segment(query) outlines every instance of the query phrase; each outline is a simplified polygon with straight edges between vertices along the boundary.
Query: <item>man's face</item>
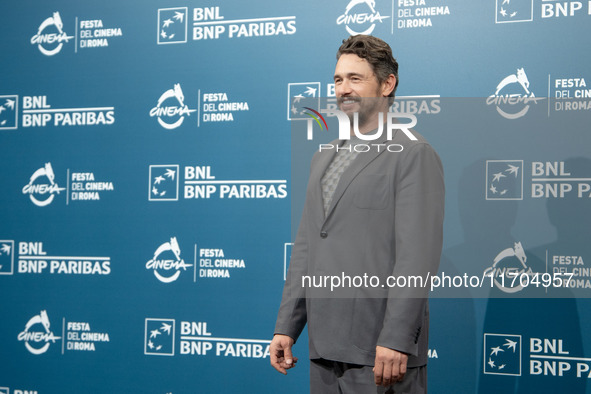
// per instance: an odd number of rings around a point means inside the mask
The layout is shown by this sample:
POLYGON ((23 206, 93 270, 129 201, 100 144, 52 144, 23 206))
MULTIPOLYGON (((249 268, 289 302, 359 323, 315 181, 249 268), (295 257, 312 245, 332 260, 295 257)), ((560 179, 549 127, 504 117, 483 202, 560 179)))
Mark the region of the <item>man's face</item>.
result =
POLYGON ((362 126, 368 121, 377 117, 377 113, 383 110, 382 105, 383 100, 374 98, 383 97, 383 89, 372 69, 371 65, 365 60, 354 54, 342 54, 339 59, 336 66, 334 78, 337 100, 340 110, 348 114, 352 123, 353 119, 353 113, 359 112, 359 125, 362 126), (370 97, 375 99, 361 99, 370 97))

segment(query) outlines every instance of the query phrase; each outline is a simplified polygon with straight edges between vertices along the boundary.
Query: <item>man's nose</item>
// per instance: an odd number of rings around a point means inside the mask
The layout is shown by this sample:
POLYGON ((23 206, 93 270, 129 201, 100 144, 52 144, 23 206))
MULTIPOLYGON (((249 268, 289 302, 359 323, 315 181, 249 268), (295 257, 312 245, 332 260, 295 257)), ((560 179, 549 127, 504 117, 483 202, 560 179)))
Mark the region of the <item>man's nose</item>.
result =
POLYGON ((350 81, 344 80, 337 86, 336 90, 337 96, 343 96, 352 93, 350 81))

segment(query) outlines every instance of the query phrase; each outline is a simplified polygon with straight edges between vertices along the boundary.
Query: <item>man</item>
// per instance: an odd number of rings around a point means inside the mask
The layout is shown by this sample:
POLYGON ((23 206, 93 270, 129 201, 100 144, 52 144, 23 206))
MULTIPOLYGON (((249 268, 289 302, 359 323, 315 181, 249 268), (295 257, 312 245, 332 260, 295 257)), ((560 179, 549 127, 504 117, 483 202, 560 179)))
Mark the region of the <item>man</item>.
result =
POLYGON ((426 389, 428 310, 426 289, 412 285, 395 287, 385 285, 388 276, 406 278, 436 274, 441 253, 444 198, 443 172, 439 157, 426 141, 415 132, 416 142, 400 130, 395 130, 390 141, 385 130, 377 140, 369 141, 356 139, 352 130, 357 124, 360 134, 373 135, 382 129, 398 83, 398 66, 387 43, 375 37, 360 35, 345 39, 338 51, 334 80, 338 106, 351 118, 351 140, 332 142, 341 149, 319 152, 313 157, 304 211, 294 245, 287 279, 270 350, 272 366, 282 373, 295 366, 298 359, 292 356, 291 347, 307 323, 309 332, 311 393, 425 393, 426 389), (301 281, 303 276, 324 276, 366 275, 380 277, 381 286, 348 288, 344 296, 317 295, 301 281), (357 153, 346 142, 371 144, 374 149, 357 153))

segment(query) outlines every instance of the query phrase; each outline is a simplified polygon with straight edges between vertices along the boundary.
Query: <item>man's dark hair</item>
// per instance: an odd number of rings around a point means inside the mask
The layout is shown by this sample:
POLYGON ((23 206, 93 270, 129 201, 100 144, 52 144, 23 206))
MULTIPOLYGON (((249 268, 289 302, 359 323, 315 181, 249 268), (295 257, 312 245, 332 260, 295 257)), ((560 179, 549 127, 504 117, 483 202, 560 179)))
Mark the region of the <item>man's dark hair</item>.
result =
POLYGON ((386 80, 391 73, 396 77, 396 84, 393 90, 390 94, 390 104, 392 104, 399 81, 398 74, 398 64, 392 53, 391 47, 384 41, 376 37, 367 35, 354 35, 344 40, 337 52, 337 60, 344 54, 354 54, 361 58, 366 60, 370 65, 380 84, 386 80))

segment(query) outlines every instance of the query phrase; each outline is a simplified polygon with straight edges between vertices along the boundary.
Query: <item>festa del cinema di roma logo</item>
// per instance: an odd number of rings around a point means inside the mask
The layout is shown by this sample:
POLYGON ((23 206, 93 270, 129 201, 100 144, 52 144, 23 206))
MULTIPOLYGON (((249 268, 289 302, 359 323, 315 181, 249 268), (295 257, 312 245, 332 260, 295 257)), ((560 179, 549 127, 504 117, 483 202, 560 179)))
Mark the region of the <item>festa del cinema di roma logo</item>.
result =
POLYGON ((536 98, 533 92, 529 90, 530 83, 526 74, 524 68, 518 68, 515 74, 512 74, 504 78, 496 87, 495 93, 488 97, 486 101, 487 105, 495 105, 498 113, 506 119, 516 119, 524 116, 528 111, 531 103, 535 104, 539 101, 545 98, 536 98))
POLYGON ((35 315, 26 323, 25 328, 22 332, 18 334, 18 340, 24 342, 25 346, 29 352, 35 355, 39 355, 45 353, 49 348, 52 342, 53 343, 62 338, 54 335, 50 328, 50 322, 46 311, 42 310, 39 315, 35 315))
POLYGON ((533 272, 531 268, 526 265, 527 257, 521 242, 515 242, 513 248, 507 248, 503 250, 494 258, 493 265, 485 269, 483 276, 493 278, 495 286, 503 292, 512 294, 525 289, 521 280, 512 281, 511 278, 519 277, 521 279, 521 275, 533 276, 533 272))
POLYGON ((47 162, 45 166, 36 170, 30 178, 29 183, 22 188, 22 193, 29 196, 30 200, 36 205, 41 207, 49 205, 54 199, 56 194, 58 194, 65 189, 58 186, 58 185, 55 181, 55 175, 51 163, 47 162), (46 182, 42 182, 45 178, 46 182))
POLYGON ((390 18, 387 16, 382 16, 375 8, 376 4, 375 0, 351 0, 346 7, 345 12, 337 18, 336 25, 345 25, 347 32, 351 35, 359 35, 357 34, 371 35, 376 26, 376 22, 382 23, 384 19, 390 18))
POLYGON ((170 283, 177 280, 181 273, 181 269, 186 271, 187 268, 192 266, 190 264, 186 264, 181 257, 181 251, 178 243, 176 237, 171 237, 170 241, 162 244, 158 247, 154 253, 153 258, 146 263, 146 269, 153 270, 155 277, 160 281, 164 283, 170 283), (175 272, 172 274, 167 274, 171 271, 175 272))
POLYGON ((63 30, 63 23, 59 12, 54 12, 52 17, 45 19, 40 25, 36 34, 31 39, 31 44, 36 45, 41 53, 47 56, 52 56, 60 52, 64 44, 69 42, 70 39, 75 38, 72 36, 68 36, 63 30))
POLYGON ((150 110, 150 117, 157 117, 158 123, 164 128, 168 130, 174 129, 178 127, 183 123, 185 116, 190 116, 191 113, 196 112, 196 109, 189 109, 187 105, 184 102, 184 95, 179 83, 175 83, 173 89, 169 89, 162 94, 158 100, 157 105, 150 110))

